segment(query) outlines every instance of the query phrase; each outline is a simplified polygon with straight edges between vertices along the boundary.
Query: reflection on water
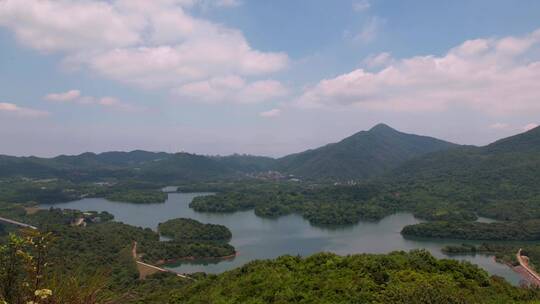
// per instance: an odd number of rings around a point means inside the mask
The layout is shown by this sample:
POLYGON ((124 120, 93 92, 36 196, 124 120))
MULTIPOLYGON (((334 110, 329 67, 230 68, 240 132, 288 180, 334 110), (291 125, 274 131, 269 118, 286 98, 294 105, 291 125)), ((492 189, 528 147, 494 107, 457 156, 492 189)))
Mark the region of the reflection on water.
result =
MULTIPOLYGON (((87 199, 55 205, 57 207, 84 210, 107 211, 114 215, 116 220, 127 224, 155 229, 160 222, 179 217, 192 218, 201 222, 225 225, 232 231, 233 237, 231 243, 238 250, 238 257, 228 260, 205 260, 189 261, 167 266, 172 270, 184 273, 199 272, 218 273, 238 267, 252 260, 274 258, 284 254, 306 256, 317 252, 326 251, 343 255, 361 253, 385 253, 398 250, 427 249, 435 256, 441 258, 449 258, 440 251, 444 245, 464 243, 460 241, 450 241, 416 240, 404 239, 399 232, 404 226, 420 222, 410 214, 402 213, 389 216, 378 222, 361 222, 353 226, 328 229, 315 227, 298 215, 289 215, 274 219, 261 218, 254 215, 253 211, 247 211, 223 214, 196 213, 188 206, 194 197, 211 193, 170 193, 167 201, 163 204, 146 205, 112 202, 102 199, 87 199)), ((452 256, 451 258, 468 261, 477 264, 491 273, 504 277, 516 285, 520 279, 519 275, 504 265, 496 263, 491 256, 480 255, 473 256, 452 256)), ((44 205, 48 209, 51 205, 44 205)))

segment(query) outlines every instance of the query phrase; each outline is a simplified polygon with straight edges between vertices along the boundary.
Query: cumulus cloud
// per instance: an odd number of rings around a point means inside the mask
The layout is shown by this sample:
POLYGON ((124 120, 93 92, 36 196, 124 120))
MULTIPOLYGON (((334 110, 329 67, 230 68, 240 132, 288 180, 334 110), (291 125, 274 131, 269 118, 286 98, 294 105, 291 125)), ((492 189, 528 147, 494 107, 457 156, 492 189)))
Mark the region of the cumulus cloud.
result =
POLYGON ((0 2, 0 24, 13 30, 18 40, 22 43, 33 48, 44 51, 65 51, 129 46, 139 42, 141 38, 137 30, 142 24, 138 20, 123 15, 111 7, 108 3, 99 1, 69 1, 61 0, 57 1, 17 0, 5 0, 0 2))
POLYGON ((364 65, 369 68, 378 68, 387 66, 394 62, 394 59, 393 59, 391 54, 387 52, 383 52, 378 54, 369 56, 363 60, 364 65))
POLYGON ((536 128, 540 126, 539 125, 535 123, 530 123, 526 125, 523 128, 524 131, 528 131, 536 128))
POLYGON ((507 37, 499 39, 480 39, 467 41, 452 49, 442 56, 428 55, 396 60, 382 70, 375 72, 369 72, 363 69, 358 69, 331 79, 326 79, 311 87, 307 88, 297 100, 297 104, 307 107, 346 107, 351 106, 390 111, 442 111, 452 107, 467 108, 495 115, 502 115, 508 113, 540 112, 540 86, 538 82, 540 73, 540 29, 522 37, 507 37))
POLYGON ((116 49, 93 57, 88 63, 92 69, 112 79, 123 82, 151 88, 172 86, 183 83, 206 79, 220 75, 225 76, 230 74, 239 75, 259 75, 280 70, 285 66, 287 61, 286 56, 278 54, 266 54, 251 50, 240 36, 232 35, 221 41, 216 36, 216 40, 192 41, 173 47, 168 46, 136 48, 132 49, 116 49))
POLYGON ((263 112, 262 112, 259 114, 261 117, 270 118, 276 117, 281 115, 281 110, 279 109, 271 109, 271 110, 263 112))
POLYGON ((174 90, 175 94, 183 98, 192 99, 197 99, 212 103, 219 102, 256 103, 286 96, 288 91, 280 82, 272 80, 264 80, 248 83, 243 78, 235 76, 228 76, 224 77, 215 77, 208 80, 186 84, 174 90))
MULTIPOLYGON (((196 6, 233 7, 241 4, 238 0, 125 0, 103 1, 71 0, 2 0, 0 4, 0 26, 11 29, 19 42, 34 49, 65 54, 64 64, 72 68, 86 68, 109 79, 145 88, 157 88, 172 89, 195 83, 211 82, 215 78, 234 76, 245 78, 257 85, 258 77, 286 69, 290 61, 286 53, 266 52, 254 49, 240 31, 195 16, 189 11, 196 6)), ((240 96, 247 92, 236 92, 240 96)))
POLYGON ((32 118, 48 116, 49 114, 48 112, 29 108, 21 107, 15 104, 11 103, 0 102, 0 113, 9 114, 11 114, 22 117, 27 117, 32 118))
POLYGON ((143 108, 124 102, 116 98, 112 97, 99 97, 88 96, 82 95, 79 90, 70 90, 70 91, 58 93, 52 93, 47 95, 42 98, 48 101, 55 102, 70 103, 82 105, 92 105, 101 106, 106 108, 113 109, 130 112, 139 111, 143 110, 143 108))

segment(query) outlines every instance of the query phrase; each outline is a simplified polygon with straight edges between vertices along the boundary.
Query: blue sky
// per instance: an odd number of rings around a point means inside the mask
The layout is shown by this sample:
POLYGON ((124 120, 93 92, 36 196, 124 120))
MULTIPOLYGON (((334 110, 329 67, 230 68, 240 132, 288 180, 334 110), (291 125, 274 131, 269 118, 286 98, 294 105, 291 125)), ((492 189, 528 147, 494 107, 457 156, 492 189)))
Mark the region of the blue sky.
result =
POLYGON ((336 141, 382 121, 402 131, 433 136, 459 143, 481 145, 534 127, 540 119, 540 1, 496 1, 282 0, 114 0, 109 1, 65 0, 0 0, 0 154, 47 156, 116 150, 186 151, 205 154, 245 153, 278 156, 336 141))

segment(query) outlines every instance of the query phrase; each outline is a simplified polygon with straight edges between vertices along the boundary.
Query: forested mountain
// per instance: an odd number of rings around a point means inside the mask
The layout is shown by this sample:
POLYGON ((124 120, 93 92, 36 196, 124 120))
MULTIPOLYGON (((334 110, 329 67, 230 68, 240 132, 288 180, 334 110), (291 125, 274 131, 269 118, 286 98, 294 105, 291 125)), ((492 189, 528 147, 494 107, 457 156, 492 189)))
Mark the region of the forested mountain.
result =
POLYGON ((533 186, 537 180, 535 171, 540 165, 540 130, 537 128, 523 134, 503 139, 485 147, 460 146, 434 138, 403 133, 383 124, 379 124, 368 131, 361 131, 337 143, 276 159, 258 156, 236 154, 228 156, 206 156, 187 153, 178 153, 150 152, 138 150, 130 152, 85 153, 74 156, 63 155, 53 158, 0 156, 0 177, 22 176, 36 178, 63 178, 75 180, 91 180, 109 177, 122 178, 136 178, 167 182, 235 178, 241 177, 248 173, 262 172, 272 170, 312 180, 358 180, 382 176, 389 172, 393 179, 402 180, 428 180, 432 182, 447 176, 452 176, 452 180, 476 184, 496 181, 500 185, 507 183, 510 185, 533 186))
POLYGON ((424 156, 411 161, 393 171, 390 175, 397 180, 419 181, 432 183, 441 182, 458 183, 463 186, 472 187, 478 190, 490 190, 508 194, 513 198, 520 197, 524 188, 531 189, 536 188, 540 179, 540 128, 536 128, 525 133, 503 139, 489 145, 482 147, 465 146, 424 156))
POLYGON ((469 202, 467 206, 476 209, 484 215, 500 219, 517 220, 540 217, 540 209, 537 204, 540 199, 540 190, 538 186, 540 182, 540 128, 536 128, 525 133, 503 139, 483 147, 462 147, 430 154, 408 162, 388 174, 387 178, 403 188, 420 189, 424 192, 437 196, 448 203, 469 202))
POLYGON ((423 155, 432 152, 449 149, 457 145, 430 137, 402 133, 384 124, 380 124, 367 131, 361 131, 337 143, 327 145, 320 148, 286 156, 278 160, 276 166, 277 170, 302 177, 314 179, 344 180, 369 178, 379 175, 387 170, 395 168, 406 161, 423 155))
POLYGON ((525 169, 530 172, 519 172, 521 176, 530 176, 534 168, 529 166, 539 164, 540 156, 540 127, 521 134, 503 139, 483 147, 464 146, 449 150, 430 154, 424 157, 415 159, 401 166, 392 172, 393 176, 408 178, 429 178, 447 175, 465 177, 480 174, 485 177, 487 176, 503 178, 509 178, 511 173, 515 173, 516 170, 525 169))
POLYGON ((16 176, 34 178, 59 178, 73 180, 95 180, 105 178, 132 178, 163 182, 212 180, 227 178, 235 178, 249 173, 270 170, 272 165, 275 160, 271 158, 237 154, 229 156, 206 156, 187 153, 177 153, 173 154, 162 152, 152 152, 137 150, 130 152, 85 153, 78 155, 63 155, 52 158, 26 157, 0 156, 0 177, 11 177, 16 176))
POLYGON ((62 155, 52 158, 26 157, 17 157, 0 155, 0 177, 20 176, 36 178, 71 178, 88 176, 97 177, 110 174, 114 176, 119 174, 113 171, 125 170, 146 163, 169 157, 169 154, 161 152, 157 153, 137 150, 130 152, 108 152, 97 154, 88 152, 78 155, 62 155))
POLYGON ((56 177, 74 179, 93 179, 107 177, 116 177, 141 178, 160 181, 197 180, 237 177, 249 173, 273 170, 315 180, 334 180, 361 179, 376 176, 409 160, 427 153, 452 148, 454 144, 428 137, 401 133, 382 123, 369 130, 360 132, 339 142, 316 149, 290 155, 277 160, 267 157, 235 154, 228 156, 206 156, 184 153, 149 152, 140 150, 129 152, 84 153, 76 156, 62 155, 54 158, 20 157, 0 156, 0 177, 19 176, 42 178, 56 177))
POLYGON ((53 160, 59 163, 70 164, 77 167, 84 166, 115 166, 122 167, 132 165, 137 165, 148 162, 164 159, 170 156, 170 154, 163 152, 151 152, 139 150, 128 152, 122 152, 118 151, 106 152, 98 154, 92 153, 85 153, 74 156, 70 156, 62 155, 54 158, 53 160))
POLYGON ((186 153, 177 153, 166 158, 147 163, 135 169, 135 176, 140 179, 145 180, 166 182, 175 181, 197 181, 219 179, 230 177, 234 177, 238 174, 235 169, 230 167, 211 158, 205 156, 186 153))

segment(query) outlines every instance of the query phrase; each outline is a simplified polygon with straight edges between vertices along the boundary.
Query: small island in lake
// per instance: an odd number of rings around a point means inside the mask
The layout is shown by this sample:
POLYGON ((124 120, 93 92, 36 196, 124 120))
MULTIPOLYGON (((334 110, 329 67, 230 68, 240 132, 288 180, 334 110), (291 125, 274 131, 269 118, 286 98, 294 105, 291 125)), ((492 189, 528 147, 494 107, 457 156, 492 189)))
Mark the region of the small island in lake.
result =
POLYGON ((105 198, 111 201, 124 202, 139 204, 151 204, 164 203, 167 199, 167 193, 161 191, 155 190, 140 190, 130 189, 111 193, 106 195, 105 198))
POLYGON ((182 218, 175 219, 172 219, 158 225, 158 230, 161 235, 171 238, 177 241, 184 240, 213 241, 228 242, 232 237, 231 231, 226 227, 222 225, 208 224, 204 224, 192 219, 182 218))

